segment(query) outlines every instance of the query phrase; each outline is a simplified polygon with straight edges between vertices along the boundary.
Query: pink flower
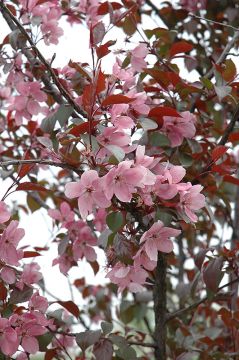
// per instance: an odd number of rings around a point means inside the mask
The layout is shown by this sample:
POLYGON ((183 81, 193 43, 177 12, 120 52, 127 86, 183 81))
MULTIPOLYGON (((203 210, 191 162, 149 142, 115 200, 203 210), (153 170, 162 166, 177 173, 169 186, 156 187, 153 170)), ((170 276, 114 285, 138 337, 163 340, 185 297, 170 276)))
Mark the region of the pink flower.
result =
POLYGON ((42 274, 38 271, 40 270, 40 266, 36 263, 32 263, 24 265, 24 268, 20 278, 16 285, 18 288, 22 290, 24 286, 24 284, 28 286, 32 285, 33 284, 37 284, 42 278, 42 274))
POLYGON ((97 136, 97 140, 100 144, 104 146, 111 145, 115 145, 123 148, 131 143, 131 139, 129 135, 125 134, 123 131, 119 131, 119 129, 115 127, 106 127, 101 134, 97 136))
POLYGON ((169 237, 173 237, 177 236, 182 232, 179 230, 167 227, 164 227, 164 224, 160 221, 156 222, 158 223, 154 223, 150 229, 144 233, 140 240, 140 243, 145 243, 143 247, 150 260, 155 261, 157 261, 158 254, 158 250, 159 251, 167 253, 171 252, 173 249, 173 244, 171 240, 169 240, 169 237))
MULTIPOLYGON (((111 121, 118 130, 129 129, 133 128, 135 125, 135 124, 134 120, 130 117, 126 115, 129 108, 129 105, 127 104, 115 104, 117 105, 113 105, 110 111, 111 115, 111 121)), ((127 144, 129 144, 130 141, 129 140, 127 144)))
POLYGON ((120 288, 118 290, 122 292, 125 288, 127 288, 132 292, 136 292, 143 291, 144 289, 142 285, 144 284, 148 275, 148 274, 144 269, 140 268, 135 268, 132 266, 127 266, 119 262, 118 262, 106 276, 107 277, 120 288))
POLYGON ((76 261, 72 258, 72 256, 66 253, 64 253, 53 260, 52 264, 53 266, 58 264, 59 266, 60 272, 66 276, 71 267, 75 266, 77 265, 76 261))
POLYGON ((3 281, 7 283, 8 284, 14 284, 16 280, 16 275, 14 270, 10 268, 5 266, 1 271, 0 275, 3 281))
POLYGON ((36 82, 26 82, 22 81, 16 84, 16 89, 20 95, 14 97, 13 102, 8 109, 12 110, 16 110, 15 118, 18 126, 22 123, 22 118, 31 119, 32 115, 37 115, 42 110, 39 102, 46 101, 47 97, 45 93, 41 91, 41 87, 40 83, 36 82))
POLYGON ((184 214, 193 222, 196 222, 198 218, 195 214, 195 212, 205 206, 205 196, 199 192, 203 191, 201 190, 204 188, 200 185, 191 185, 191 187, 186 190, 180 191, 180 203, 178 206, 178 210, 181 216, 185 219, 184 214))
POLYGON ((4 231, 0 237, 0 258, 8 264, 11 265, 18 265, 19 261, 22 257, 22 251, 17 250, 16 248, 19 242, 23 237, 25 233, 24 229, 18 228, 18 221, 11 221, 7 228, 4 231))
POLYGON ((138 72, 142 71, 143 69, 147 67, 147 64, 145 60, 144 59, 148 54, 148 49, 146 44, 139 44, 135 49, 131 51, 131 64, 134 70, 138 72))
POLYGON ((89 170, 83 173, 79 182, 71 182, 66 184, 65 193, 68 198, 73 198, 78 197, 78 202, 79 210, 81 214, 82 218, 86 218, 88 214, 92 213, 94 207, 97 205, 101 208, 105 208, 111 205, 105 196, 103 191, 101 179, 98 177, 98 173, 94 170, 89 170))
POLYGON ((0 318, 0 348, 3 354, 9 356, 13 355, 17 350, 19 345, 19 343, 16 331, 12 328, 10 323, 8 319, 2 318, 0 318))
POLYGON ((2 201, 0 201, 0 224, 8 221, 9 220, 11 215, 7 208, 7 205, 2 201))
POLYGON ((42 296, 39 295, 39 292, 35 292, 31 297, 29 301, 29 308, 32 309, 41 311, 39 312, 45 313, 48 307, 48 302, 46 298, 42 296))
POLYGON ((180 146, 182 143, 184 138, 191 138, 195 135, 196 129, 194 124, 196 120, 196 117, 188 111, 180 113, 181 117, 175 117, 165 116, 163 117, 164 121, 161 131, 166 134, 169 138, 172 147, 180 146))
POLYGON ((49 216, 56 220, 62 223, 63 228, 68 222, 72 222, 74 219, 74 213, 71 209, 68 203, 66 202, 62 202, 60 206, 60 210, 54 209, 49 209, 48 212, 49 216))
POLYGON ((160 163, 154 168, 154 172, 158 173, 156 184, 155 182, 154 190, 157 195, 158 196, 163 199, 171 199, 178 193, 179 189, 178 183, 180 182, 185 175, 186 174, 186 170, 181 166, 175 166, 171 164, 167 163, 160 163))
POLYGON ((93 222, 97 231, 102 232, 106 227, 106 221, 107 211, 106 213, 105 209, 98 209, 95 214, 95 216, 93 222))
POLYGON ((123 161, 116 167, 112 168, 109 172, 104 178, 105 180, 104 185, 104 189, 107 199, 111 200, 114 194, 120 201, 127 202, 131 201, 132 195, 136 190, 135 186, 143 187, 142 181, 145 175, 145 169, 140 167, 131 168, 132 162, 130 161, 123 161))

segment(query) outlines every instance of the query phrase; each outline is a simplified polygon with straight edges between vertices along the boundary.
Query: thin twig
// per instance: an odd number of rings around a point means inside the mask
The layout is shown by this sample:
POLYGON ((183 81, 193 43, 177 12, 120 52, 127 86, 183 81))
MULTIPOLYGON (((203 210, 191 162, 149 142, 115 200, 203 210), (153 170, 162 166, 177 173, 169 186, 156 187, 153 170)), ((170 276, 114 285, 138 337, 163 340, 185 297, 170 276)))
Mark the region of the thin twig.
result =
POLYGON ((221 26, 230 28, 236 31, 239 31, 239 28, 233 26, 228 24, 219 22, 206 18, 196 15, 192 13, 187 14, 191 17, 206 21, 207 22, 213 23, 221 26))
POLYGON ((4 167, 11 166, 27 164, 32 164, 45 165, 58 167, 71 170, 75 172, 79 175, 79 170, 73 166, 69 164, 65 163, 59 162, 43 159, 22 159, 20 160, 16 160, 0 161, 0 167, 4 167))
POLYGON ((206 296, 200 300, 192 304, 187 307, 180 309, 172 313, 167 315, 166 320, 166 322, 170 321, 173 319, 182 315, 186 312, 187 312, 196 308, 200 305, 208 300, 212 301, 216 301, 216 296, 218 295, 219 291, 226 287, 227 287, 239 281, 239 277, 238 277, 233 280, 225 284, 218 288, 218 291, 211 300, 210 298, 209 300, 208 296, 206 296))

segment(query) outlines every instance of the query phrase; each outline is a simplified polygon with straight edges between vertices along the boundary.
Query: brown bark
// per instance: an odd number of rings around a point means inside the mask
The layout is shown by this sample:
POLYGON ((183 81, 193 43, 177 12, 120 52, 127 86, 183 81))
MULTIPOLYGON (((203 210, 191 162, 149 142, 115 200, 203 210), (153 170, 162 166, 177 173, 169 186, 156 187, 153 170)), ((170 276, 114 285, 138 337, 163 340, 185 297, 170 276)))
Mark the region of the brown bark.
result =
POLYGON ((166 341, 167 331, 166 327, 167 307, 166 294, 167 296, 166 274, 167 262, 164 254, 160 253, 159 252, 155 276, 155 283, 153 293, 154 304, 155 322, 155 334, 154 334, 156 346, 155 351, 155 360, 166 360, 166 341))

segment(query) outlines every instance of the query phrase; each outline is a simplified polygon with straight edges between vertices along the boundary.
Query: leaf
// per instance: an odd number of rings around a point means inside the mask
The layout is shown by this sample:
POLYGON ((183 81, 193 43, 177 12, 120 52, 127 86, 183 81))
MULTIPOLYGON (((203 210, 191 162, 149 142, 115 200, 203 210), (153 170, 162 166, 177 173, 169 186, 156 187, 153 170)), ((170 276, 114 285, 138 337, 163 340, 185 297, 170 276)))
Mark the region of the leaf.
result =
POLYGON ((100 22, 95 25, 94 26, 91 33, 91 45, 95 46, 96 45, 102 41, 105 35, 105 27, 103 23, 104 22, 100 22))
POLYGON ((21 290, 14 288, 10 295, 10 299, 9 300, 10 304, 17 304, 25 302, 29 300, 33 293, 33 288, 27 287, 29 286, 23 286, 25 287, 21 290))
POLYGON ((60 105, 60 106, 56 112, 48 117, 42 120, 41 126, 40 126, 42 130, 46 133, 47 133, 51 134, 54 130, 57 120, 62 128, 66 123, 73 111, 73 108, 70 106, 64 105, 60 105))
POLYGON ((231 93, 232 87, 230 86, 225 85, 221 86, 218 86, 214 85, 214 88, 219 100, 220 101, 231 93))
POLYGON ((108 214, 106 218, 106 222, 109 228, 114 232, 116 232, 122 227, 123 223, 123 216, 121 212, 119 211, 117 212, 112 212, 108 214))
POLYGON ((220 145, 218 146, 217 147, 213 149, 211 156, 215 163, 218 159, 220 159, 227 151, 228 149, 229 148, 223 145, 220 145))
POLYGON ((222 74, 223 79, 227 82, 231 82, 235 78, 237 74, 237 70, 235 65, 233 61, 230 59, 226 59, 224 63, 226 68, 225 69, 222 74))
POLYGON ((47 189, 40 185, 35 183, 28 182, 24 182, 22 183, 21 183, 17 186, 16 191, 47 191, 47 189))
POLYGON ((201 269, 201 268, 205 259, 205 257, 208 251, 210 251, 210 249, 208 248, 204 249, 201 249, 196 255, 194 260, 195 264, 198 268, 200 271, 201 269))
POLYGON ((23 258, 30 258, 34 257, 41 256, 41 254, 35 251, 24 251, 23 254, 23 258))
POLYGON ((161 107, 156 107, 150 110, 148 116, 148 117, 153 118, 156 122, 157 120, 158 125, 162 126, 163 124, 163 117, 166 116, 177 117, 181 117, 181 115, 173 108, 165 106, 159 106, 161 107))
POLYGON ((7 297, 8 293, 8 292, 2 281, 0 281, 0 299, 1 301, 5 301, 7 297))
POLYGON ((73 127, 69 132, 71 134, 77 137, 81 135, 82 134, 86 133, 90 133, 90 130, 93 131, 95 127, 98 123, 98 121, 92 121, 91 124, 87 121, 73 127))
POLYGON ((51 349, 47 349, 46 353, 45 354, 44 360, 51 360, 55 358, 55 354, 56 356, 58 352, 58 349, 57 348, 53 348, 51 349))
POLYGON ((78 333, 76 336, 76 342, 82 350, 83 351, 85 351, 89 346, 93 345, 97 342, 99 341, 101 334, 101 330, 86 330, 88 331, 78 333))
POLYGON ((154 146, 165 147, 170 146, 170 140, 165 135, 158 132, 153 132, 155 133, 150 134, 149 139, 150 145, 154 146))
POLYGON ((183 53, 191 51, 193 49, 193 45, 188 42, 183 40, 184 41, 180 41, 173 44, 171 48, 169 54, 170 52, 170 57, 172 57, 177 54, 179 53, 183 53))
POLYGON ((120 162, 124 159, 125 155, 124 151, 119 146, 115 145, 106 145, 105 148, 109 150, 114 156, 118 161, 119 162, 120 162))
POLYGON ((43 352, 47 350, 47 346, 50 344, 53 338, 53 333, 52 335, 49 331, 48 333, 46 333, 42 335, 37 337, 37 338, 39 345, 39 351, 42 351, 43 352))
POLYGON ((148 118, 140 118, 138 121, 142 128, 146 131, 150 130, 154 130, 154 129, 158 128, 158 124, 154 121, 148 118))
POLYGON ((108 322, 103 321, 102 323, 101 321, 101 328, 103 332, 104 335, 106 335, 110 333, 113 329, 113 324, 108 322))
POLYGON ((59 301, 56 303, 58 303, 67 310, 73 315, 77 318, 79 317, 80 313, 78 306, 72 301, 59 301))
POLYGON ((210 261, 206 267, 203 273, 203 278, 206 285, 207 289, 213 292, 214 293, 216 292, 224 274, 221 270, 224 261, 223 257, 218 257, 211 260, 210 261))
POLYGON ((134 98, 130 98, 126 96, 121 94, 116 94, 118 95, 111 95, 109 96, 104 100, 103 101, 101 105, 103 106, 101 107, 106 107, 115 104, 127 104, 135 100, 134 98))
POLYGON ((235 185, 239 186, 239 179, 230 175, 225 175, 223 178, 224 181, 230 183, 234 184, 235 185))
POLYGON ((179 155, 179 160, 182 166, 186 167, 190 167, 193 164, 193 160, 192 156, 189 155, 189 154, 182 152, 180 152, 179 155))
POLYGON ((96 360, 112 360, 113 354, 113 347, 112 342, 108 339, 101 339, 101 340, 94 344, 93 353, 95 357, 96 360))

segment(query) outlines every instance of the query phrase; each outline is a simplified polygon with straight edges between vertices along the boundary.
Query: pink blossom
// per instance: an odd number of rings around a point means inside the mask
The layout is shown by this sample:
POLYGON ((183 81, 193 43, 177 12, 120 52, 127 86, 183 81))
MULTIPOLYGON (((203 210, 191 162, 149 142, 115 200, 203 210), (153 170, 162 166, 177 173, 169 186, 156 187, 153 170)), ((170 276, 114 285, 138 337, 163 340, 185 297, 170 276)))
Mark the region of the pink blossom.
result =
POLYGON ((102 232, 106 227, 106 219, 107 211, 106 213, 105 209, 98 209, 95 214, 93 222, 97 231, 102 232))
POLYGON ((173 244, 171 240, 169 240, 169 237, 174 237, 179 235, 181 231, 179 230, 167 227, 164 227, 164 225, 161 221, 157 221, 159 222, 154 223, 149 230, 144 233, 140 240, 140 244, 144 243, 143 247, 150 260, 155 261, 157 261, 158 254, 158 250, 159 251, 167 253, 171 252, 173 249, 173 244))
POLYGON ((157 261, 153 260, 151 260, 147 254, 144 249, 144 247, 141 247, 134 257, 134 267, 136 268, 140 268, 141 266, 147 270, 149 271, 153 271, 155 268, 157 264, 157 261))
POLYGON ((123 292, 122 291, 127 288, 132 292, 138 292, 143 290, 144 289, 142 285, 144 284, 148 275, 148 274, 144 269, 140 268, 135 268, 132 266, 127 266, 119 262, 112 268, 112 270, 108 272, 107 277, 114 283, 119 287, 119 291, 123 292))
POLYGON ((111 121, 118 130, 129 129, 133 128, 135 125, 135 124, 134 120, 130 117, 126 115, 129 108, 129 105, 127 104, 115 104, 117 105, 113 105, 110 111, 111 115, 111 121))
POLYGON ((105 180, 104 185, 104 189, 107 199, 111 200, 114 194, 120 201, 127 202, 131 201, 132 195, 136 190, 135 186, 143 187, 142 181, 145 175, 145 169, 140 167, 134 167, 136 168, 131 167, 132 163, 131 161, 122 161, 119 165, 112 168, 109 172, 104 178, 105 180))
POLYGON ((154 168, 154 172, 158 173, 157 177, 156 184, 155 182, 154 190, 157 195, 158 196, 163 199, 172 199, 178 193, 179 189, 178 183, 180 182, 185 175, 186 174, 186 170, 181 166, 175 166, 171 164, 167 163, 160 163, 154 168))
POLYGON ((66 202, 62 202, 60 206, 60 210, 54 209, 49 209, 48 212, 49 216, 58 221, 61 222, 63 227, 69 222, 73 221, 74 219, 74 213, 71 209, 68 203, 66 202))
POLYGON ((30 286, 33 284, 37 284, 40 280, 42 278, 42 274, 39 272, 40 268, 40 266, 36 263, 32 263, 24 265, 23 271, 19 280, 16 285, 18 288, 22 290, 24 286, 24 284, 28 286, 30 286))
POLYGON ((7 205, 2 201, 0 201, 0 224, 8 221, 9 220, 11 215, 7 208, 7 205))
POLYGON ((146 44, 139 44, 135 49, 131 51, 131 64, 134 70, 138 72, 144 70, 142 69, 147 67, 147 64, 145 60, 144 60, 145 58, 148 54, 148 49, 146 44))
POLYGON ((124 81, 123 88, 124 90, 128 90, 129 88, 135 84, 134 70, 132 68, 126 69, 122 69, 122 61, 121 61, 117 58, 116 57, 116 62, 113 66, 113 75, 119 79, 119 80, 124 81))
POLYGON ((12 265, 18 265, 19 261, 22 257, 22 252, 16 249, 19 242, 23 237, 25 233, 24 229, 18 228, 18 221, 11 221, 7 228, 4 231, 0 237, 0 256, 1 260, 6 262, 7 264, 12 265))
POLYGON ((146 102, 148 98, 145 92, 141 92, 137 93, 135 90, 131 90, 126 94, 129 98, 130 97, 135 99, 130 103, 130 108, 131 108, 140 114, 145 115, 146 115, 149 113, 150 107, 146 104, 144 103, 146 102))
POLYGON ((1 271, 0 275, 3 281, 7 283, 8 284, 14 284, 16 280, 16 274, 14 270, 15 269, 10 268, 6 266, 5 265, 1 271))
POLYGON ((31 297, 29 301, 29 308, 32 309, 41 311, 39 312, 45 313, 48 307, 48 302, 46 298, 42 296, 39 295, 39 292, 35 292, 31 297))
POLYGON ((59 265, 60 272, 66 276, 71 267, 76 266, 77 264, 75 260, 74 260, 72 256, 66 253, 65 253, 61 255, 60 255, 55 259, 53 260, 52 265, 59 265))
POLYGON ((10 323, 8 319, 2 318, 0 318, 0 348, 3 354, 9 356, 7 355, 12 355, 17 351, 19 344, 19 343, 16 331, 12 328, 10 323))
POLYGON ((181 117, 175 117, 165 116, 163 117, 164 121, 161 131, 167 135, 171 143, 172 148, 173 147, 180 146, 182 143, 184 138, 188 138, 190 139, 194 137, 196 130, 194 123, 195 123, 196 119, 195 115, 191 114, 188 110, 184 112, 180 113, 181 117))
POLYGON ((180 203, 178 206, 178 210, 181 216, 184 218, 184 212, 188 218, 193 222, 196 222, 198 218, 195 214, 195 212, 205 206, 205 196, 199 192, 203 191, 201 190, 204 188, 200 185, 192 185, 186 190, 180 191, 180 203))
POLYGON ((69 236, 70 238, 73 242, 73 248, 72 246, 73 256, 74 260, 76 261, 83 258, 84 257, 89 261, 91 262, 95 261, 97 257, 94 249, 95 248, 91 247, 97 245, 96 237, 92 234, 90 227, 80 220, 72 224, 72 225, 69 232, 69 236))
POLYGON ((82 218, 86 218, 88 214, 92 213, 93 207, 97 205, 102 208, 106 208, 106 207, 110 206, 110 203, 105 196, 103 191, 102 184, 99 177, 98 178, 98 173, 94 170, 88 170, 82 174, 81 178, 79 182, 71 182, 66 184, 65 193, 68 198, 73 198, 78 197, 78 202, 79 210, 81 214, 82 218))
POLYGON ((22 81, 16 84, 16 89, 20 95, 14 97, 13 102, 9 107, 10 110, 16 110, 15 118, 18 126, 22 123, 22 118, 31 119, 32 115, 37 115, 42 109, 38 102, 46 101, 47 97, 45 93, 41 91, 41 87, 40 83, 36 82, 26 82, 22 81))
POLYGON ((104 146, 111 145, 115 145, 123 148, 128 145, 130 144, 131 140, 130 136, 126 134, 122 131, 119 131, 119 129, 115 127, 106 127, 101 134, 97 136, 97 141, 104 146))

